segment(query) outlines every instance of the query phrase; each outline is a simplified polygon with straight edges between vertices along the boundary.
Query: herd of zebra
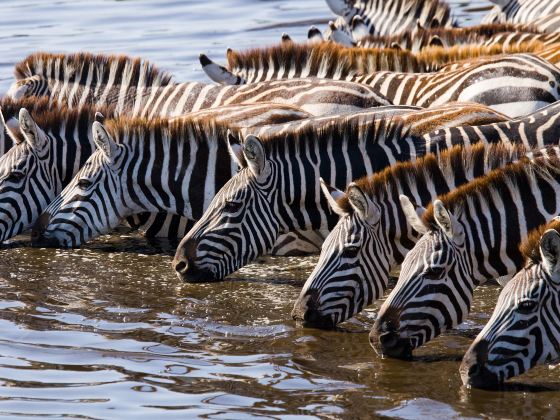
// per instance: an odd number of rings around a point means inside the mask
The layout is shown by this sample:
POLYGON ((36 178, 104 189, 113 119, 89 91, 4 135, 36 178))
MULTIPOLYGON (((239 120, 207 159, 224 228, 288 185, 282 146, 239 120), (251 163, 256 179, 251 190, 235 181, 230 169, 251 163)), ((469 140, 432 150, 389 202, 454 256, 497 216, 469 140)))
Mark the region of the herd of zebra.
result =
POLYGON ((469 349, 459 369, 464 384, 479 387, 495 387, 537 365, 560 358, 560 220, 560 98, 560 0, 491 0, 496 4, 480 26, 458 27, 447 4, 436 0, 326 0, 337 17, 324 32, 312 26, 306 43, 297 43, 284 33, 278 45, 241 52, 228 50, 226 67, 201 54, 202 69, 216 84, 174 81, 173 76, 140 58, 83 53, 67 54, 34 53, 15 66, 15 81, 0 102, 0 241, 29 230, 35 246, 77 247, 125 223, 151 237, 182 238, 172 264, 180 279, 190 282, 219 281, 264 254, 295 255, 321 253, 294 306, 292 317, 309 327, 334 328, 384 296, 391 272, 401 266, 398 282, 380 309, 369 338, 377 354, 408 359, 416 348, 463 322, 469 313, 475 287, 494 278, 504 287, 491 318, 469 349))

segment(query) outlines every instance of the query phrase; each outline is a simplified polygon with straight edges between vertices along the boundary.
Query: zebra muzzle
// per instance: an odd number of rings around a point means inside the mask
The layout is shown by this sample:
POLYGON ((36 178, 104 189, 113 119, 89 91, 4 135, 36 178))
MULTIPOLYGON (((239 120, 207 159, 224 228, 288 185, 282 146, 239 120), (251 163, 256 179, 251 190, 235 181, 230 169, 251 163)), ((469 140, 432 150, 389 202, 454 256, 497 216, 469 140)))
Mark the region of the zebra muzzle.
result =
POLYGON ((196 239, 190 238, 181 243, 178 248, 172 264, 177 276, 183 281, 192 283, 209 282, 216 280, 214 274, 209 270, 196 267, 197 245, 196 239))
POLYGON ((477 388, 497 388, 501 386, 501 382, 498 376, 490 371, 487 366, 488 360, 488 342, 485 340, 480 340, 470 347, 464 357, 459 370, 463 384, 466 386, 471 386, 477 388))

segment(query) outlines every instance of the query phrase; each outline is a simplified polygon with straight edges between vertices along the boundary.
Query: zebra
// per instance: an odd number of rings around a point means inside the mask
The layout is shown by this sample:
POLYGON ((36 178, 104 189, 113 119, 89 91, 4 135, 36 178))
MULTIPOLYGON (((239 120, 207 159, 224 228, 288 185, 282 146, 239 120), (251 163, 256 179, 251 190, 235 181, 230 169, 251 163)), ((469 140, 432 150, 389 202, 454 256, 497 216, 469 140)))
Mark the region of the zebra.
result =
POLYGON ((535 47, 537 50, 542 44, 542 47, 550 47, 560 42, 560 33, 541 33, 519 32, 511 32, 509 33, 498 33, 484 41, 483 45, 488 46, 501 45, 504 49, 511 48, 535 47))
MULTIPOLYGON (((35 230, 39 243, 41 237, 53 239, 65 246, 77 246, 99 234, 112 228, 123 215, 130 216, 127 212, 146 205, 146 212, 155 209, 163 210, 195 220, 201 216, 201 211, 207 207, 209 199, 222 184, 234 174, 234 168, 229 173, 222 168, 233 166, 229 163, 229 153, 224 152, 225 124, 215 126, 195 114, 169 120, 166 124, 152 125, 138 121, 131 123, 124 120, 110 126, 111 133, 135 165, 143 168, 144 177, 135 182, 131 180, 120 189, 102 190, 102 197, 115 197, 127 193, 120 200, 103 198, 100 202, 113 202, 112 207, 106 206, 105 216, 94 220, 93 216, 81 218, 79 222, 69 220, 80 215, 78 208, 99 205, 98 201, 91 203, 79 194, 79 181, 74 181, 48 209, 35 230), (147 186, 142 183, 151 180, 153 162, 165 162, 169 160, 176 166, 175 173, 183 174, 177 179, 164 179, 147 186), (208 161, 209 178, 205 185, 205 197, 203 202, 194 192, 201 194, 199 186, 204 181, 191 174, 196 168, 192 156, 198 156, 197 165, 202 166, 208 161), (170 142, 173 137, 178 144, 173 143, 166 149, 145 145, 146 142, 170 142), (182 154, 187 156, 179 160, 169 159, 169 154, 176 155, 180 153, 173 148, 182 148, 182 154), (130 197, 143 197, 139 204, 128 204, 130 197), (183 206, 185 202, 198 206, 194 212, 183 206), (217 175, 211 174, 214 170, 224 175, 216 182, 217 175), (199 133, 204 130, 214 134, 205 136, 199 133), (183 189, 176 187, 177 183, 185 185, 183 189), (174 193, 173 199, 169 198, 170 190, 174 193), (161 202, 168 203, 164 210, 161 202), (222 159, 218 165, 216 155, 222 159), (125 187, 129 189, 138 192, 124 191, 125 187), (211 147, 205 143, 218 144, 211 147), (185 191, 187 185, 192 186, 185 191)), ((370 124, 379 115, 374 108, 369 114, 365 112, 355 115, 317 119, 309 123, 305 120, 280 125, 284 131, 280 134, 274 125, 258 129, 265 134, 268 130, 279 138, 285 135, 297 136, 301 133, 320 130, 333 125, 370 124)), ((503 118, 499 115, 484 112, 479 105, 458 105, 425 111, 426 121, 423 125, 417 111, 408 119, 403 116, 413 131, 430 124, 434 114, 438 113, 446 124, 467 119, 472 113, 472 119, 503 118)), ((123 157, 116 175, 127 178, 129 161, 123 157)), ((94 161, 89 171, 102 171, 111 169, 94 161)), ((174 172, 172 167, 162 174, 157 170, 153 175, 165 177, 174 172)), ((241 130, 245 135, 254 129, 241 130)), ((228 129, 233 123, 228 118, 228 129)), ((322 241, 324 235, 317 238, 322 241)), ((281 252, 276 248, 275 253, 281 252)))
MULTIPOLYGON (((386 287, 390 271, 396 268, 403 260, 406 253, 420 237, 407 224, 398 199, 399 194, 413 196, 416 203, 425 205, 450 188, 454 179, 450 174, 443 183, 437 177, 419 171, 423 164, 421 160, 412 164, 404 163, 359 182, 360 188, 366 192, 364 196, 379 213, 378 223, 371 227, 360 213, 345 204, 340 220, 325 240, 319 261, 307 281, 294 307, 293 318, 323 327, 330 327, 351 317, 378 298, 386 287), (353 237, 360 238, 360 243, 365 244, 349 264, 346 255, 346 244, 341 241, 353 237), (403 176, 403 167, 418 174, 418 178, 403 176), (384 188, 378 188, 382 181, 384 188), (355 284, 351 289, 347 284, 355 284)), ((479 142, 503 144, 496 149, 507 147, 519 147, 531 150, 557 144, 560 137, 560 101, 531 115, 509 122, 484 125, 477 127, 467 126, 448 128, 424 135, 427 145, 438 145, 434 152, 463 145, 468 146, 479 142)), ((464 171, 464 164, 477 166, 466 158, 460 159, 455 158, 454 166, 447 171, 464 171)), ((331 187, 325 187, 322 191, 330 191, 333 196, 347 203, 348 195, 331 187)), ((444 152, 439 159, 441 165, 445 165, 445 159, 452 159, 451 152, 444 152)), ((333 212, 341 207, 329 199, 333 212)), ((492 148, 489 157, 485 162, 492 164, 492 148)), ((458 182, 467 182, 462 177, 458 182)), ((462 153, 469 153, 469 148, 462 153)))
POLYGON ((557 144, 560 137, 560 100, 531 114, 507 121, 474 126, 468 123, 435 130, 423 136, 427 144, 432 143, 443 145, 448 148, 458 144, 469 144, 481 141, 488 143, 520 143, 530 149, 544 147, 548 145, 557 144))
POLYGON ((461 378, 465 385, 483 388, 497 388, 509 378, 520 375, 537 365, 556 361, 560 356, 560 322, 559 318, 560 298, 559 284, 560 274, 560 221, 557 219, 531 232, 521 248, 526 264, 503 289, 490 319, 466 352, 460 367, 461 378))
MULTIPOLYGON (((428 107, 454 101, 467 102, 475 102, 490 106, 512 118, 531 113, 542 107, 559 99, 560 70, 544 59, 530 54, 513 54, 505 56, 475 60, 452 69, 444 68, 436 73, 405 73, 381 71, 366 75, 345 75, 338 73, 332 73, 335 80, 341 78, 369 86, 394 105, 413 105, 423 107, 428 107)), ((268 77, 273 71, 266 72, 258 71, 259 78, 268 77)), ((291 75, 284 72, 277 75, 291 75)), ((306 75, 308 71, 303 71, 301 75, 306 75)), ((293 67, 291 73, 296 72, 293 67)))
POLYGON ((560 12, 560 0, 553 0, 545 2, 538 0, 490 0, 495 5, 489 13, 482 20, 482 24, 493 23, 501 23, 506 22, 530 24, 539 19, 560 12))
POLYGON ((440 70, 451 62, 482 57, 486 58, 507 53, 533 52, 538 55, 545 46, 542 42, 535 41, 530 43, 516 43, 506 47, 496 43, 487 46, 473 45, 465 45, 444 49, 438 47, 424 50, 418 53, 392 48, 348 48, 329 43, 310 44, 283 43, 270 47, 253 49, 239 53, 228 48, 227 54, 228 68, 219 65, 202 53, 199 58, 203 70, 212 81, 220 84, 235 85, 290 78, 318 77, 323 78, 352 80, 352 78, 381 71, 412 73, 422 73, 440 70))
POLYGON ((352 182, 344 192, 322 183, 323 191, 333 211, 340 216, 338 223, 325 240, 316 266, 306 282, 293 308, 292 317, 310 326, 330 328, 350 318, 381 297, 387 288, 390 272, 396 268, 419 238, 418 234, 408 225, 398 197, 402 194, 414 197, 414 201, 422 205, 494 169, 516 161, 529 150, 523 145, 507 144, 488 145, 478 144, 473 146, 456 146, 441 153, 429 154, 415 161, 398 163, 380 173, 352 182))
POLYGON ((459 45, 469 44, 482 45, 491 45, 499 43, 496 39, 511 37, 519 38, 534 36, 538 38, 543 34, 531 26, 522 24, 500 23, 485 24, 462 28, 425 28, 419 25, 415 28, 396 35, 378 36, 369 36, 361 38, 357 43, 357 46, 363 48, 394 48, 406 50, 417 53, 426 48, 433 47, 437 47, 450 48, 459 45))
POLYGON ((386 35, 399 33, 415 27, 418 23, 424 27, 448 27, 457 26, 446 3, 435 0, 356 0, 327 0, 327 4, 335 14, 344 18, 345 22, 349 25, 356 14, 360 16, 372 35, 386 35))
POLYGON ((556 216, 560 209, 560 148, 556 146, 545 150, 534 157, 530 155, 501 169, 496 169, 484 177, 475 180, 436 200, 424 211, 416 210, 408 197, 402 195, 403 210, 411 226, 423 235, 404 258, 397 284, 381 307, 370 335, 370 342, 377 352, 394 357, 409 358, 413 350, 447 330, 456 327, 469 314, 474 288, 493 277, 505 282, 522 267, 523 259, 517 245, 526 238, 528 232, 556 216))
MULTIPOLYGON (((244 146, 232 147, 241 169, 218 193, 203 216, 178 246, 173 265, 179 277, 187 281, 214 280, 222 279, 268 250, 278 234, 296 230, 330 230, 336 222, 337 215, 331 212, 321 193, 318 181, 319 175, 340 188, 356 177, 376 172, 398 161, 406 161, 425 154, 427 146, 420 136, 410 136, 410 125, 424 126, 417 116, 404 123, 406 115, 363 122, 358 119, 349 118, 337 124, 327 124, 322 128, 306 126, 304 130, 287 132, 283 131, 261 136, 249 135, 245 137, 244 146)), ((431 119, 434 113, 426 109, 426 118, 431 119)))

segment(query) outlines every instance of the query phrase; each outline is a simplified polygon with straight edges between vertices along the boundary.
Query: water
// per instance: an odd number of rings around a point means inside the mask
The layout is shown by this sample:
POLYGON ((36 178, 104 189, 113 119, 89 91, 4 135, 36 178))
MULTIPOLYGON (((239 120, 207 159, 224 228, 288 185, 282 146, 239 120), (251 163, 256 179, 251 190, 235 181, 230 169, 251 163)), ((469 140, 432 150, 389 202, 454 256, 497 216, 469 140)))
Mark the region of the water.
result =
MULTIPOLYGON (((269 258, 247 267, 227 282, 193 286, 180 283, 171 271, 172 245, 147 243, 143 237, 122 234, 104 237, 80 250, 46 250, 29 248, 26 235, 0 248, 0 415, 29 417, 36 416, 83 418, 131 418, 178 417, 231 418, 307 416, 329 418, 384 417, 412 419, 559 417, 560 405, 558 370, 541 367, 520 378, 506 393, 463 389, 458 372, 459 361, 470 342, 488 318, 500 289, 490 284, 478 290, 472 316, 458 331, 450 333, 421 349, 413 363, 379 359, 369 347, 367 335, 379 303, 335 332, 307 330, 290 321, 291 306, 316 259, 269 258)), ((34 50, 119 52, 146 57, 176 74, 178 80, 205 80, 196 58, 201 51, 219 59, 228 47, 243 48, 276 42, 285 31, 295 39, 304 39, 309 24, 328 20, 331 14, 322 0, 288 1, 225 0, 203 1, 1 1, 0 92, 9 87, 13 64, 34 50)), ((454 3, 460 21, 478 22, 485 1, 454 3)))

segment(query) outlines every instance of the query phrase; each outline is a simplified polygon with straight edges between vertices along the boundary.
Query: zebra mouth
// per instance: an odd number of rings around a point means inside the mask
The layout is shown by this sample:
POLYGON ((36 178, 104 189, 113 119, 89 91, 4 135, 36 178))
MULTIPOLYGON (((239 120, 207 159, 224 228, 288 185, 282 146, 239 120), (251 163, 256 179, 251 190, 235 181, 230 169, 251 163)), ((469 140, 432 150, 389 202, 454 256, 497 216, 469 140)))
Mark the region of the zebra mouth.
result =
POLYGON ((370 333, 370 344, 378 355, 405 360, 410 360, 412 357, 412 352, 413 348, 409 339, 401 338, 397 332, 392 331, 384 332, 378 335, 378 333, 370 333))
POLYGON ((479 364, 478 363, 471 365, 466 371, 461 369, 461 376, 463 384, 468 387, 484 389, 498 389, 504 386, 504 382, 495 374, 490 371, 485 364, 479 364))
POLYGON ((322 314, 318 311, 310 310, 306 310, 302 312, 295 309, 292 312, 292 318, 296 321, 302 322, 303 326, 308 328, 329 329, 334 329, 336 325, 332 317, 333 316, 322 314))

